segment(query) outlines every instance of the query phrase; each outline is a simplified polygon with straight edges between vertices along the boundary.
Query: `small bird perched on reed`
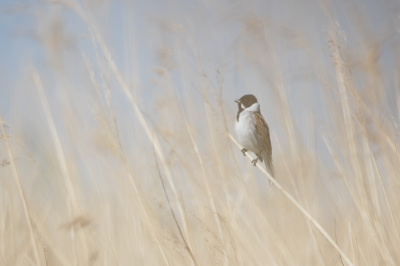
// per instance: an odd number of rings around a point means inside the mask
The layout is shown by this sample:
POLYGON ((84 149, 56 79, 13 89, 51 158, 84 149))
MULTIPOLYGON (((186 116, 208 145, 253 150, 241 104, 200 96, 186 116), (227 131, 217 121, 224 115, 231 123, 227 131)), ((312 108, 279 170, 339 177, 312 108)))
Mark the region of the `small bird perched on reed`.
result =
POLYGON ((248 94, 235 101, 238 105, 238 111, 235 124, 235 131, 239 142, 243 148, 242 150, 243 156, 248 151, 254 152, 257 157, 252 162, 255 167, 258 160, 265 163, 265 167, 272 177, 274 177, 274 169, 272 161, 272 149, 270 137, 269 128, 260 111, 260 105, 257 101, 257 99, 253 94, 248 94))

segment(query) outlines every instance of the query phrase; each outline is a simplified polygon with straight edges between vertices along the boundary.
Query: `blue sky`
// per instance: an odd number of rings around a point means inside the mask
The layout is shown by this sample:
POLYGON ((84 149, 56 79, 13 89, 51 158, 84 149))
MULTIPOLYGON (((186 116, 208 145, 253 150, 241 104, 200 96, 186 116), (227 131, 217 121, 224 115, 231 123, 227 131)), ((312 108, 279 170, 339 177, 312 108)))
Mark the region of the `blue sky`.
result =
MULTIPOLYGON (((258 97, 264 102, 263 106, 270 106, 264 115, 273 126, 279 118, 274 114, 276 102, 269 86, 262 77, 264 69, 259 72, 234 47, 249 42, 251 49, 261 49, 247 40, 249 36, 244 34, 245 20, 252 16, 257 16, 268 22, 276 48, 280 71, 283 76, 290 106, 297 124, 301 125, 302 121, 301 117, 310 107, 313 111, 325 108, 319 98, 322 84, 315 79, 309 55, 300 49, 291 40, 307 39, 310 49, 323 59, 324 71, 334 73, 327 45, 326 35, 331 29, 327 14, 322 6, 313 1, 219 1, 113 1, 109 3, 99 0, 92 10, 104 38, 125 80, 132 86, 135 82, 141 86, 140 96, 146 105, 160 93, 159 89, 150 80, 157 75, 151 69, 160 66, 158 56, 162 47, 168 47, 173 55, 175 47, 182 47, 185 64, 195 74, 196 68, 194 54, 190 50, 192 43, 197 47, 203 71, 213 80, 216 75, 216 69, 220 70, 224 77, 227 106, 232 110, 236 107, 228 104, 233 100, 248 92, 259 91, 258 97), (300 37, 288 38, 291 32, 299 33, 300 37), (313 96, 311 100, 306 98, 310 91, 313 96), (184 29, 173 29, 178 24, 184 29)), ((11 119, 10 115, 12 95, 23 81, 30 83, 29 73, 33 65, 45 77, 48 87, 55 86, 57 77, 54 73, 52 46, 44 40, 49 28, 58 23, 62 25, 59 29, 72 45, 61 44, 62 60, 68 76, 77 78, 69 82, 75 86, 84 86, 80 79, 84 78, 82 52, 95 64, 96 58, 92 41, 86 23, 74 13, 59 5, 33 1, 4 1, 0 3, 1 14, 0 19, 0 111, 7 122, 11 119), (74 68, 79 64, 83 68, 74 68)), ((347 37, 350 52, 360 55, 356 59, 362 59, 369 46, 361 47, 360 42, 369 43, 389 35, 388 40, 381 48, 380 66, 389 72, 396 69, 396 61, 393 55, 400 25, 398 16, 400 4, 395 1, 380 2, 376 1, 335 1, 329 4, 328 12, 340 25, 347 37), (360 17, 354 17, 352 10, 359 11, 360 17), (358 28, 355 21, 359 21, 363 28, 358 28)), ((175 69, 171 71, 175 86, 182 86, 179 81, 182 71, 175 69)), ((392 76, 388 80, 389 96, 393 83, 392 76)), ((319 120, 324 120, 323 113, 316 112, 319 120)), ((198 78, 193 76, 193 82, 197 84, 198 78)))

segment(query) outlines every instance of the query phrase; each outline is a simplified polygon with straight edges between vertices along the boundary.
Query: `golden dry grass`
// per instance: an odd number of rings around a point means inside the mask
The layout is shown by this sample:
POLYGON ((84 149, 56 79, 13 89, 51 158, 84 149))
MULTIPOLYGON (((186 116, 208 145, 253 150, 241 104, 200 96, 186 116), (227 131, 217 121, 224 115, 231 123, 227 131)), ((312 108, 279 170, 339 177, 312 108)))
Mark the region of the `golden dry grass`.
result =
POLYGON ((12 7, 7 12, 28 12, 36 16, 34 34, 43 55, 41 63, 24 59, 26 66, 11 92, 11 103, 0 110, 8 110, 0 118, 4 122, 0 136, 0 265, 338 265, 399 265, 400 227, 400 159, 398 149, 399 98, 398 93, 399 67, 395 59, 399 57, 395 11, 391 3, 382 4, 380 12, 390 17, 383 30, 374 31, 371 26, 379 19, 368 13, 368 8, 356 2, 287 2, 289 8, 263 15, 256 8, 266 8, 261 2, 252 6, 242 2, 215 4, 206 1, 193 3, 194 11, 183 3, 174 2, 157 15, 151 14, 142 21, 146 30, 138 29, 135 9, 140 7, 129 2, 108 3, 104 1, 47 1, 28 10, 12 7), (254 93, 258 98, 265 118, 270 125, 277 185, 270 187, 266 176, 246 159, 229 136, 233 131, 236 108, 233 100, 247 93, 254 93), (337 20, 346 15, 345 29, 337 20), (125 24, 115 26, 115 16, 125 24), (73 20, 80 26, 69 26, 73 20))

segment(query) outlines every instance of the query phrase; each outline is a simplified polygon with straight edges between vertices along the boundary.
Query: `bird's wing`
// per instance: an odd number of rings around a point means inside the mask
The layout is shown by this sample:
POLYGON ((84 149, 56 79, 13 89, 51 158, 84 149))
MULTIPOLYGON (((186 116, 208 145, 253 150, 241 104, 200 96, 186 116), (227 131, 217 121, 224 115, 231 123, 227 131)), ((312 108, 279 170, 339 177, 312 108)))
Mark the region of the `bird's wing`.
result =
POLYGON ((256 129, 259 137, 260 137, 262 144, 264 147, 264 152, 267 153, 267 158, 264 158, 265 162, 265 166, 270 174, 274 177, 275 175, 274 165, 272 163, 272 150, 271 139, 269 135, 269 127, 260 113, 254 113, 254 115, 256 122, 256 129))
POLYGON ((254 113, 256 124, 256 129, 259 136, 261 140, 264 147, 265 152, 266 151, 270 158, 272 158, 272 149, 270 137, 269 128, 267 124, 264 119, 260 113, 254 113))
POLYGON ((270 174, 274 177, 275 173, 272 161, 272 147, 270 137, 269 128, 267 124, 261 114, 262 113, 254 113, 255 118, 256 122, 256 129, 259 136, 264 147, 264 151, 267 155, 267 158, 264 158, 266 167, 270 174))

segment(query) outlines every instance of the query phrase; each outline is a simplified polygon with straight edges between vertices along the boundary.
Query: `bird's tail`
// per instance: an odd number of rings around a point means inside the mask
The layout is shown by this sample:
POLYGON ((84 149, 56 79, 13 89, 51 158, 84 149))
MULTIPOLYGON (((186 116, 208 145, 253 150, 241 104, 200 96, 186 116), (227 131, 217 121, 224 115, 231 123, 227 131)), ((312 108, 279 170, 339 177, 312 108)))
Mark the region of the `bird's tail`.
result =
MULTIPOLYGON (((264 161, 265 161, 265 165, 266 169, 270 175, 274 178, 275 178, 275 171, 273 165, 272 158, 265 158, 264 161)), ((273 184, 270 179, 269 182, 270 186, 273 186, 273 184)))

